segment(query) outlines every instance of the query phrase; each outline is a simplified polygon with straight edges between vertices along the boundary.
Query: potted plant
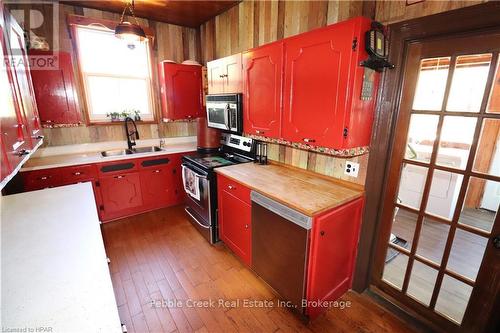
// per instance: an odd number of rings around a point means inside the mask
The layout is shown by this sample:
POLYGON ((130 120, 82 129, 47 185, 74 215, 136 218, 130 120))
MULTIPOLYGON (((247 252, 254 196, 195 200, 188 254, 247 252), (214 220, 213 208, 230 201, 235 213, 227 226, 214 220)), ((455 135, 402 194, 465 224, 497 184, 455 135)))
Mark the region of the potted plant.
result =
POLYGON ((122 120, 123 120, 131 115, 130 114, 127 110, 125 110, 121 112, 121 116, 122 120))
POLYGON ((135 109, 132 110, 134 114, 134 119, 135 121, 139 121, 141 120, 140 111, 141 110, 135 109))
POLYGON ((106 114, 107 117, 111 119, 112 122, 117 121, 121 120, 120 119, 120 113, 118 112, 110 112, 106 114))

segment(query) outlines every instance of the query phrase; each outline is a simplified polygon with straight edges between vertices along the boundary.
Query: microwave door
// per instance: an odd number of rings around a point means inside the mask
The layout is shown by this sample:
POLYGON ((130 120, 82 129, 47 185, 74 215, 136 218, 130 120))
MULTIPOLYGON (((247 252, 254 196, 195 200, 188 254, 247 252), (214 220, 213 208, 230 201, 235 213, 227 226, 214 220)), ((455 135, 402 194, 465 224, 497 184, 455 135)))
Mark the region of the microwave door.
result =
POLYGON ((229 122, 227 109, 229 104, 221 103, 207 103, 207 113, 208 127, 220 129, 225 130, 229 130, 229 122))

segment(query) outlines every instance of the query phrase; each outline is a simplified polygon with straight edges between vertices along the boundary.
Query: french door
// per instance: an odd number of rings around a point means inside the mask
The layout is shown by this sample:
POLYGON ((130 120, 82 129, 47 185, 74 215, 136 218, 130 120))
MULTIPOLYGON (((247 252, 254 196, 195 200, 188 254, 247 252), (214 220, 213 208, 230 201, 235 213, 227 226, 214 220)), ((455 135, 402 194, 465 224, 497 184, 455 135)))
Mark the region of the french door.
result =
POLYGON ((383 199, 381 228, 373 268, 373 285, 444 330, 471 332, 483 330, 499 296, 500 272, 500 224, 497 212, 500 204, 500 71, 499 66, 500 32, 491 31, 475 35, 466 35, 410 43, 406 51, 406 62, 385 195, 383 199))

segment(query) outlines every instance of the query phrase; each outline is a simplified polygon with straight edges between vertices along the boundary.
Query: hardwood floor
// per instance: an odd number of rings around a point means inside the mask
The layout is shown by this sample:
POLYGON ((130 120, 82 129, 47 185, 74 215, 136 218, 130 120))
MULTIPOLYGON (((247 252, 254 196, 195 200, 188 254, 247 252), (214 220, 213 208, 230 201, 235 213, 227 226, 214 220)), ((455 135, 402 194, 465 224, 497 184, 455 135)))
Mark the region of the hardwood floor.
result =
POLYGON ((121 320, 130 332, 296 332, 412 332, 406 324, 364 295, 350 292, 341 300, 352 303, 350 307, 334 308, 307 325, 286 309, 281 307, 250 308, 233 304, 219 307, 218 300, 267 300, 277 302, 277 297, 272 290, 244 265, 222 244, 212 246, 188 223, 182 206, 176 206, 102 225, 107 254, 111 258, 110 268, 121 320), (211 300, 215 302, 212 307, 189 307, 188 300, 211 300), (176 307, 165 302, 181 302, 184 307, 176 307))

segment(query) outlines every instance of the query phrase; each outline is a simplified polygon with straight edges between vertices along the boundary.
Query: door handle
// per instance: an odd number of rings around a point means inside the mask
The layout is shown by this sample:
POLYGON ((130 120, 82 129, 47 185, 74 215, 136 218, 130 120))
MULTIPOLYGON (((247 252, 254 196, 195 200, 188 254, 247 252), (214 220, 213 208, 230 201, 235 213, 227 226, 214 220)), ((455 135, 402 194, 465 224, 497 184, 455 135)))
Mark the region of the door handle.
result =
POLYGON ((492 241, 493 242, 493 246, 497 249, 500 249, 500 235, 495 237, 494 237, 492 241))

